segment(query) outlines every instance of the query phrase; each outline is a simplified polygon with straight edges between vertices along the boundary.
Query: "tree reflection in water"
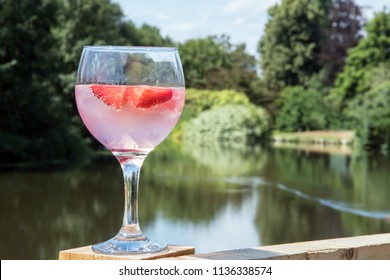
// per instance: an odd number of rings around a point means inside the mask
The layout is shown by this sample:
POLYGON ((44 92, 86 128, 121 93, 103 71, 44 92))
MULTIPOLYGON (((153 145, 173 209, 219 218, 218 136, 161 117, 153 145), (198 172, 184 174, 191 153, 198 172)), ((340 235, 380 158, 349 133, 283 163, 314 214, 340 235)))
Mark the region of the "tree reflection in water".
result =
MULTIPOLYGON (((195 146, 188 143, 180 145, 168 141, 160 146, 147 157, 141 173, 140 188, 140 223, 146 235, 163 242, 195 246, 198 253, 289 242, 386 232, 390 231, 388 218, 390 214, 389 159, 379 155, 355 157, 349 155, 323 154, 287 149, 276 149, 261 147, 247 147, 195 146)), ((56 259, 60 250, 92 244, 106 239, 117 232, 123 215, 123 184, 119 166, 113 157, 87 163, 74 169, 42 171, 11 170, 0 172, 0 258, 5 259, 56 259)))

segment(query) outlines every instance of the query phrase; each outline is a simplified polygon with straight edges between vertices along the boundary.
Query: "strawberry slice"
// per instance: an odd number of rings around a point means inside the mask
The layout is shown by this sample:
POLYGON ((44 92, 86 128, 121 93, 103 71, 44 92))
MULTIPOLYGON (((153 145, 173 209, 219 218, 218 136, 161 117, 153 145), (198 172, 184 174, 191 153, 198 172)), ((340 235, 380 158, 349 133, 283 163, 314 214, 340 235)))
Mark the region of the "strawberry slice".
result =
POLYGON ((93 94, 99 99, 109 106, 111 106, 117 109, 121 109, 124 105, 128 103, 132 104, 137 108, 149 108, 161 103, 169 101, 173 97, 172 89, 168 88, 161 87, 147 86, 132 86, 110 85, 92 85, 91 88, 93 94))
POLYGON ((114 85, 92 85, 91 88, 93 94, 99 99, 109 106, 116 107, 114 108, 119 109, 123 106, 125 99, 126 94, 125 96, 126 87, 122 86, 114 85))
POLYGON ((137 93, 139 94, 139 98, 134 103, 136 108, 149 108, 161 103, 167 102, 168 101, 172 98, 173 94, 172 93, 172 89, 168 88, 158 87, 147 86, 137 87, 137 93))

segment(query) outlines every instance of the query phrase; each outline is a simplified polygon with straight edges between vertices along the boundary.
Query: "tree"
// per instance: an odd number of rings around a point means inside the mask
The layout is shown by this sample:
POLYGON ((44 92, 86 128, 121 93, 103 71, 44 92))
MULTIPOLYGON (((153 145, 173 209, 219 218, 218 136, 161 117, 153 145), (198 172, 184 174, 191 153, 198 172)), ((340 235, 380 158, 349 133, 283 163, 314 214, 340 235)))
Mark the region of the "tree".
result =
POLYGON ((253 56, 246 53, 244 44, 234 45, 230 43, 229 37, 223 35, 222 37, 211 36, 201 39, 192 39, 187 41, 183 44, 179 44, 179 50, 184 70, 186 86, 201 89, 212 89, 216 90, 225 89, 233 89, 238 91, 245 92, 248 96, 253 97, 258 90, 255 86, 255 81, 259 80, 256 67, 256 60, 253 56))
POLYGON ((265 86, 270 93, 277 93, 286 86, 303 85, 308 81, 312 73, 317 73, 321 68, 316 58, 319 52, 318 42, 321 40, 319 31, 325 25, 328 8, 330 1, 308 0, 283 0, 280 5, 278 4, 269 9, 268 13, 270 17, 266 25, 264 34, 259 43, 258 50, 260 54, 260 60, 265 86))
POLYGON ((57 14, 59 24, 51 30, 56 37, 58 45, 57 48, 61 54, 61 72, 59 76, 58 92, 65 95, 70 106, 70 113, 75 114, 77 113, 74 102, 73 90, 74 86, 74 80, 83 46, 88 45, 151 45, 149 46, 172 44, 172 41, 168 38, 163 38, 160 34, 158 29, 145 24, 138 28, 129 20, 125 20, 124 15, 119 5, 108 0, 86 0, 82 1, 68 0, 61 1, 57 0, 59 3, 60 8, 57 14))
MULTIPOLYGON (((131 41, 126 42, 129 43, 133 43, 134 45, 155 46, 173 46, 174 42, 168 37, 162 37, 158 28, 147 24, 143 24, 137 31, 138 36, 131 41)), ((126 38, 126 36, 123 37, 126 38)))
POLYGON ((374 68, 367 73, 367 80, 370 85, 367 85, 367 92, 358 95, 347 103, 344 114, 350 121, 352 126, 356 129, 362 144, 376 148, 386 145, 388 150, 390 147, 390 68, 390 63, 386 63, 374 68))
POLYGON ((62 159, 77 158, 87 152, 86 141, 83 137, 85 130, 78 116, 74 99, 74 80, 83 45, 137 45, 172 44, 171 39, 160 36, 158 29, 147 25, 138 28, 130 21, 126 21, 119 5, 107 0, 26 0, 17 1, 0 0, 0 86, 1 90, 0 101, 0 162, 10 162, 26 160, 62 159))
POLYGON ((361 94, 365 93, 371 85, 368 81, 370 78, 370 70, 386 62, 390 61, 390 12, 382 12, 375 15, 375 17, 367 23, 366 30, 367 36, 361 40, 357 46, 349 50, 348 55, 344 69, 337 77, 335 82, 335 86, 331 94, 330 101, 341 110, 347 105, 348 101, 361 94))
POLYGON ((343 69, 344 64, 348 49, 356 45, 361 37, 360 32, 363 21, 359 7, 351 0, 328 0, 324 1, 296 0, 283 0, 280 5, 273 6, 269 11, 270 18, 266 24, 265 33, 261 39, 258 48, 265 86, 269 95, 276 96, 284 87, 298 85, 304 86, 310 79, 310 75, 321 73, 324 86, 332 86, 337 73, 343 69))
POLYGON ((59 8, 57 14, 59 24, 52 27, 52 32, 56 38, 57 50, 61 55, 58 61, 59 69, 57 75, 56 93, 64 98, 67 108, 69 119, 84 132, 83 134, 87 139, 91 139, 93 143, 99 145, 90 135, 86 130, 79 117, 74 98, 74 82, 78 65, 82 50, 85 45, 125 45, 129 46, 133 45, 164 46, 173 44, 171 39, 162 37, 159 32, 158 28, 145 24, 138 29, 131 20, 125 20, 124 14, 119 5, 108 0, 85 0, 81 1, 71 0, 50 0, 57 1, 59 8))
POLYGON ((348 49, 355 47, 362 37, 361 31, 364 21, 359 7, 351 0, 333 0, 330 8, 328 12, 328 20, 326 25, 321 30, 322 38, 319 43, 319 53, 316 55, 319 63, 326 73, 326 76, 324 82, 326 86, 332 86, 337 74, 343 70, 348 49))
POLYGON ((278 113, 276 119, 276 129, 283 131, 287 131, 292 132, 297 131, 320 130, 328 127, 329 119, 329 111, 324 102, 324 96, 326 93, 318 78, 312 78, 309 87, 297 86, 289 87, 285 88, 277 99, 278 113))
POLYGON ((389 70, 390 64, 390 13, 385 11, 375 15, 373 19, 369 21, 366 27, 366 35, 355 48, 350 49, 344 69, 337 77, 335 84, 327 101, 331 106, 340 112, 340 119, 344 119, 344 128, 354 129, 357 131, 363 145, 371 146, 376 148, 389 143, 389 124, 388 120, 389 108, 389 87, 388 82, 390 78, 390 74, 389 70))
POLYGON ((368 111, 367 117, 369 118, 369 125, 367 133, 368 134, 368 138, 366 143, 374 147, 381 147, 386 148, 388 153, 390 150, 390 86, 390 82, 387 81, 382 84, 376 87, 372 90, 367 93, 365 97, 365 100, 367 104, 366 107, 368 111))
POLYGON ((0 32, 0 81, 1 94, 0 99, 0 163, 9 162, 55 159, 65 159, 76 158, 83 155, 86 150, 81 138, 78 134, 77 128, 68 122, 63 99, 55 93, 55 84, 58 58, 59 54, 54 46, 56 41, 51 32, 51 27, 57 24, 56 12, 59 7, 52 1, 34 0, 36 1, 2 1, 0 8, 0 24, 2 28, 0 32))

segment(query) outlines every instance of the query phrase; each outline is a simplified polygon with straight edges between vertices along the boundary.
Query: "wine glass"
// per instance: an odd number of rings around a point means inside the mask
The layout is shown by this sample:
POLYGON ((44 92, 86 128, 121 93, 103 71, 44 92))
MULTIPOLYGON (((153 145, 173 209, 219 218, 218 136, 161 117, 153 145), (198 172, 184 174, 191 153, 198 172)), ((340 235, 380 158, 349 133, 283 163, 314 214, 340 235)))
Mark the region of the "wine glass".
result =
POLYGON ((82 53, 76 78, 75 94, 78 111, 86 127, 95 138, 114 154, 119 162, 123 171, 125 194, 125 203, 123 223, 117 235, 109 240, 92 246, 93 251, 104 254, 116 255, 160 252, 166 250, 167 245, 150 240, 142 233, 138 220, 138 185, 141 166, 146 156, 161 142, 165 139, 177 123, 183 109, 185 97, 184 77, 177 48, 159 47, 92 46, 85 46, 82 53))

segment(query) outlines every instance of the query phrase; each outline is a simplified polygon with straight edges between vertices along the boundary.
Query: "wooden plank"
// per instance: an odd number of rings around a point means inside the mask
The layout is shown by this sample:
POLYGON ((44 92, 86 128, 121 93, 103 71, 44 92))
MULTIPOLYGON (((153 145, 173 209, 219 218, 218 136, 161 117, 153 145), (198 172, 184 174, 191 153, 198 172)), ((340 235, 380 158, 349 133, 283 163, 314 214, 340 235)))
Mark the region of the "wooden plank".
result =
POLYGON ((284 244, 234 250, 202 254, 183 256, 179 259, 203 259, 236 260, 244 259, 253 260, 267 259, 270 260, 333 260, 364 260, 373 259, 390 260, 390 233, 386 234, 382 234, 332 239, 284 244))
POLYGON ((60 251, 59 254, 59 259, 62 260, 148 260, 164 258, 171 257, 176 257, 186 255, 190 255, 195 253, 194 247, 172 245, 168 245, 167 251, 157 253, 149 254, 140 254, 118 255, 111 255, 99 254, 92 251, 92 246, 88 246, 66 250, 60 251))
POLYGON ((390 233, 385 234, 381 234, 342 238, 284 244, 266 246, 225 251, 202 254, 195 254, 195 247, 191 247, 168 245, 168 251, 162 253, 152 254, 113 256, 98 254, 93 252, 90 246, 61 251, 58 259, 65 260, 132 260, 161 259, 202 260, 206 259, 211 260, 273 260, 372 260, 390 260, 390 233))
POLYGON ((349 248, 349 257, 352 259, 365 260, 369 259, 374 260, 379 260, 390 259, 390 234, 376 234, 378 235, 357 236, 359 237, 349 238, 335 239, 329 240, 330 246, 338 246, 342 247, 349 248))

